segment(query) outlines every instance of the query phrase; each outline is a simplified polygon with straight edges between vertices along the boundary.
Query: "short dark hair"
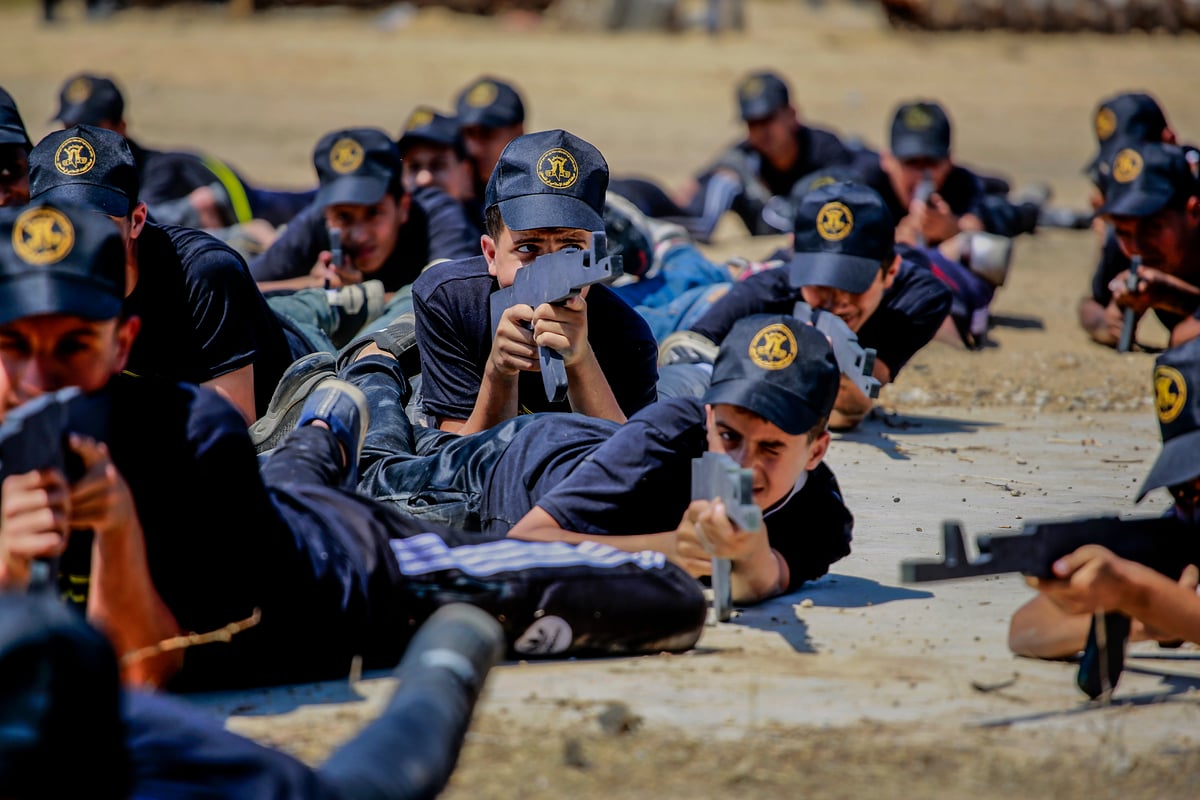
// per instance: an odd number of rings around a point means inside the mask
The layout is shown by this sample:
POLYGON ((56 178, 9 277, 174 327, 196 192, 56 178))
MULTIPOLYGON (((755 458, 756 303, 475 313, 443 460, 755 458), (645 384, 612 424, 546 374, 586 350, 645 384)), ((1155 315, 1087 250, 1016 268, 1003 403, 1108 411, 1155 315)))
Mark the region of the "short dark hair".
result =
POLYGON ((485 226, 487 234, 493 239, 498 239, 506 227, 499 205, 492 205, 485 210, 485 226))

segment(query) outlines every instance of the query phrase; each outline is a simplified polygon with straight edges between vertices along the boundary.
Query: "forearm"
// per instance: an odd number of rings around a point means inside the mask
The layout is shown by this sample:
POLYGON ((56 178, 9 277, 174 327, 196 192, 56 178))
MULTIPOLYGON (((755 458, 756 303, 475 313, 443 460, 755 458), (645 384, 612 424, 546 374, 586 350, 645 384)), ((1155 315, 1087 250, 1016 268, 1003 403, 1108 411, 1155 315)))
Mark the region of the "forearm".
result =
POLYGON ((568 398, 573 410, 588 416, 624 423, 626 418, 614 395, 606 377, 600 367, 594 353, 590 351, 577 363, 567 368, 568 388, 568 398))
POLYGON ((317 276, 309 274, 291 278, 276 280, 260 281, 256 283, 261 293, 276 291, 296 291, 309 288, 323 288, 324 280, 317 276))
POLYGON ((744 559, 734 560, 731 572, 732 595, 735 602, 742 603, 755 603, 780 594, 787 588, 789 576, 787 565, 780 554, 768 546, 757 548, 754 553, 744 559))
POLYGON ((1078 312, 1080 324, 1095 342, 1108 346, 1116 346, 1118 339, 1113 334, 1109 321, 1109 311, 1092 297, 1085 297, 1080 302, 1078 312))
POLYGON ((1118 610, 1163 634, 1168 634, 1193 642, 1200 642, 1200 598, 1192 588, 1180 584, 1140 564, 1128 562, 1121 567, 1121 576, 1125 581, 1126 587, 1118 610))
POLYGON ((852 381, 843 374, 840 379, 840 386, 830 418, 829 426, 835 429, 852 427, 860 423, 873 406, 873 401, 852 381))
MULTIPOLYGON (((88 618, 98 627, 106 632, 119 655, 154 645, 183 632, 154 587, 145 554, 143 533, 139 524, 132 530, 97 534, 93 548, 90 591, 88 602, 88 618)), ((123 667, 123 679, 130 684, 161 686, 182 666, 182 650, 140 659, 123 667)))
POLYGON ((201 384, 214 390, 232 404, 242 415, 248 425, 252 424, 257 417, 254 378, 254 366, 251 364, 201 384))
POLYGON ((518 374, 509 375, 501 373, 489 362, 485 369, 476 402, 468 419, 456 431, 462 435, 483 431, 517 415, 518 374))
POLYGON ((1079 652, 1086 643, 1091 617, 1085 614, 1072 614, 1065 612, 1044 596, 1038 594, 1015 612, 1010 622, 1008 645, 1012 652, 1020 656, 1051 659, 1067 658, 1079 652))

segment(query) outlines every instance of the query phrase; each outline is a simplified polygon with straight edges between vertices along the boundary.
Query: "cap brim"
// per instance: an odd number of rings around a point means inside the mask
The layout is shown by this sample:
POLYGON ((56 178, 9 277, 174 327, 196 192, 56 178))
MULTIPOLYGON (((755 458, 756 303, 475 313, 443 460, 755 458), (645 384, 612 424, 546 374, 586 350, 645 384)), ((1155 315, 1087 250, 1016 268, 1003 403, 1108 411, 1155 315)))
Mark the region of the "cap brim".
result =
POLYGON ((740 116, 742 121, 748 123, 766 119, 772 115, 780 106, 771 104, 766 102, 760 102, 740 106, 740 116))
POLYGON ((50 314, 65 314, 92 320, 104 320, 119 317, 123 301, 104 292, 93 283, 50 272, 39 271, 8 279, 0 282, 0 324, 6 324, 20 318, 50 314))
POLYGON ((424 134, 406 133, 397 141, 397 146, 402 156, 412 147, 421 144, 443 147, 453 147, 457 144, 457 139, 424 134))
POLYGON ((1200 445, 1200 428, 1174 437, 1164 443, 1158 458, 1146 478, 1134 502, 1139 502, 1150 492, 1158 488, 1190 482, 1200 476, 1200 461, 1197 457, 1197 449, 1200 445))
POLYGON ((0 125, 0 145, 24 145, 27 149, 32 149, 30 141, 23 129, 12 126, 8 126, 0 125))
POLYGON ((40 202, 52 202, 73 205, 91 211, 115 217, 124 217, 128 216, 135 202, 115 189, 94 184, 78 183, 67 183, 48 188, 30 199, 40 202))
POLYGON ((338 178, 319 188, 316 198, 318 205, 323 208, 332 205, 344 204, 359 205, 372 205, 380 201, 386 193, 389 183, 386 179, 375 176, 361 176, 349 175, 338 178))
POLYGON ((869 288, 881 272, 882 263, 866 258, 846 254, 825 252, 803 252, 794 254, 788 265, 792 286, 825 286, 860 295, 869 288))
POLYGON ((1160 194, 1153 194, 1141 191, 1130 191, 1121 193, 1116 199, 1101 206, 1097 213, 1103 215, 1109 215, 1139 217, 1152 215, 1165 207, 1172 197, 1173 192, 1167 192, 1160 194))
POLYGON ((914 136, 906 136, 898 139, 892 143, 892 155, 899 160, 905 160, 917 158, 943 159, 949 156, 948 148, 935 144, 922 137, 914 136))
POLYGON ((520 231, 541 228, 569 228, 596 231, 604 230, 603 218, 584 201, 572 196, 559 194, 531 194, 508 199, 497 203, 506 227, 511 230, 520 231))
POLYGON ((738 378, 711 385, 702 398, 704 404, 717 404, 721 403, 738 406, 754 413, 771 422, 790 435, 799 435, 808 432, 821 418, 801 397, 766 382, 747 378, 738 378))

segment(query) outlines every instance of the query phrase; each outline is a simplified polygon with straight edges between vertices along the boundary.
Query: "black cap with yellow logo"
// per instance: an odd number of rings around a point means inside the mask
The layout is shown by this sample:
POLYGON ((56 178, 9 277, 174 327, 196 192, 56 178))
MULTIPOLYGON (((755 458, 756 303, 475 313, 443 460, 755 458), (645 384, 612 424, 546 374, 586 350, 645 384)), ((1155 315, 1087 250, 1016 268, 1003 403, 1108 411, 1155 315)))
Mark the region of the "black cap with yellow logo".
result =
POLYGON ((485 209, 498 205, 506 227, 516 231, 540 228, 571 228, 592 231, 604 230, 603 215, 609 178, 608 165, 601 153, 593 145, 566 131, 557 129, 518 136, 504 148, 485 189, 485 209))
POLYGON ((491 76, 484 76, 475 80, 461 91, 456 100, 456 115, 461 126, 477 126, 495 128, 521 124, 525 119, 525 109, 519 93, 511 84, 491 76))
POLYGON ((61 122, 66 126, 81 124, 96 125, 105 122, 116 123, 122 119, 124 111, 124 101, 121 93, 115 83, 109 78, 88 73, 81 73, 66 79, 60 91, 60 107, 53 119, 61 122))
POLYGON ((883 199, 872 188, 852 182, 826 184, 804 196, 795 212, 794 227, 794 253, 789 265, 792 286, 826 286, 856 294, 866 291, 880 273, 882 268, 894 259, 894 221, 883 199))
POLYGON ((897 108, 893 118, 890 136, 890 148, 893 155, 900 160, 924 158, 941 160, 949 157, 951 148, 951 123, 945 111, 937 102, 919 101, 904 104, 897 108))
POLYGON ((36 201, 67 203, 111 216, 124 217, 136 206, 139 189, 139 176, 137 166, 127 141, 119 133, 88 125, 80 125, 49 134, 34 147, 30 155, 31 198, 36 201))
POLYGON ((1161 353, 1156 360, 1153 376, 1155 403, 1163 444, 1160 454, 1150 471, 1137 497, 1138 502, 1152 490, 1164 486, 1173 486, 1190 482, 1200 476, 1200 337, 1161 353))
POLYGON ((764 119, 780 108, 788 105, 790 100, 788 87, 782 78, 775 73, 767 71, 759 71, 746 76, 739 83, 737 89, 737 97, 740 115, 745 122, 764 119))
POLYGON ((1185 149, 1172 145, 1131 141, 1114 153, 1108 162, 1107 179, 1104 184, 1105 202, 1098 213, 1120 216, 1142 217, 1154 214, 1168 205, 1180 205, 1189 197, 1196 195, 1200 186, 1197 180, 1196 168, 1185 149))
POLYGON ((0 145, 15 144, 23 145, 28 149, 32 148, 32 144, 29 138, 24 124, 14 99, 8 92, 0 87, 0 145))
POLYGON ((372 205, 380 201, 391 187, 399 185, 400 156, 396 143, 384 131, 373 128, 354 128, 333 131, 322 137, 314 149, 313 161, 318 175, 319 185, 316 201, 323 208, 334 204, 372 205))
POLYGON ((120 315, 125 293, 125 250, 117 225, 87 209, 61 204, 36 201, 21 209, 0 209, 0 325, 19 318, 48 314, 63 314, 96 320, 112 319, 120 315))
POLYGON ((446 147, 458 147, 460 143, 460 134, 458 121, 453 117, 441 113, 431 107, 422 105, 414 109, 406 120, 398 142, 399 151, 402 158, 411 146, 422 143, 446 147))
POLYGON ((840 371, 829 342, 821 332, 790 315, 757 314, 739 319, 722 342, 714 365, 710 385, 702 399, 705 404, 731 404, 755 413, 792 435, 804 434, 831 412, 840 385, 840 371))

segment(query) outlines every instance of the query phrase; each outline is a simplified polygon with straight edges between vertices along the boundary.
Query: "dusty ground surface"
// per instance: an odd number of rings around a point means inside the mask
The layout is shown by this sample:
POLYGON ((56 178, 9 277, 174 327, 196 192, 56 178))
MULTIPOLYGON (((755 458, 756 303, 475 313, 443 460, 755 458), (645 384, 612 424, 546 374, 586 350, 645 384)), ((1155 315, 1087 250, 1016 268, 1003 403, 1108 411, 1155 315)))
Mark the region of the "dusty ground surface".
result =
MULTIPOLYGON (((1029 593, 1016 576, 964 583, 903 586, 897 579, 898 560, 935 554, 940 520, 959 517, 971 532, 1020 526, 1024 520, 1132 510, 1132 498, 1158 447, 1148 388, 1152 355, 1115 353, 1092 346, 1074 323, 1074 305, 1087 286, 1097 244, 1089 232, 1046 231, 1018 241, 1012 277, 997 299, 993 346, 974 354, 935 344, 919 355, 880 399, 885 413, 835 443, 830 457, 857 518, 855 553, 819 583, 709 631, 689 655, 562 664, 506 665, 495 672, 447 797, 1041 797, 1072 798, 1190 796, 1199 772, 1195 651, 1139 651, 1110 708, 1086 707, 1072 686, 1073 666, 1015 660, 1004 647, 1006 620, 1029 593), (606 709, 619 721, 608 732, 597 720, 606 709)), ((395 130, 417 102, 448 106, 457 89, 483 71, 510 78, 525 90, 531 127, 567 127, 599 145, 617 174, 647 174, 675 187, 738 132, 731 89, 743 72, 767 65, 790 77, 801 112, 814 121, 879 145, 896 102, 913 97, 938 97, 953 114, 958 158, 1008 174, 1017 187, 1046 180, 1064 205, 1083 206, 1088 188, 1080 170, 1093 151, 1091 112, 1100 97, 1133 87, 1153 91, 1184 138, 1200 138, 1200 112, 1191 95, 1200 60, 1196 37, 896 34, 870 6, 750 1, 748 32, 713 40, 703 34, 610 36, 556 20, 537 27, 521 16, 489 21, 426 10, 411 18, 330 10, 269 12, 236 24, 212 7, 130 12, 101 25, 37 26, 32 4, 5 3, 0 16, 9 44, 0 54, 2 84, 15 95, 35 139, 47 131, 59 83, 77 69, 115 74, 126 91, 131 133, 148 145, 207 148, 262 183, 311 184, 310 147, 325 130, 365 123, 395 130)), ((353 687, 308 687, 212 702, 236 728, 316 762, 367 719, 390 683, 372 679, 353 687)), ((777 242, 746 239, 726 224, 713 253, 764 256, 777 242)), ((1140 338, 1161 346, 1164 332, 1145 325, 1140 338)))

